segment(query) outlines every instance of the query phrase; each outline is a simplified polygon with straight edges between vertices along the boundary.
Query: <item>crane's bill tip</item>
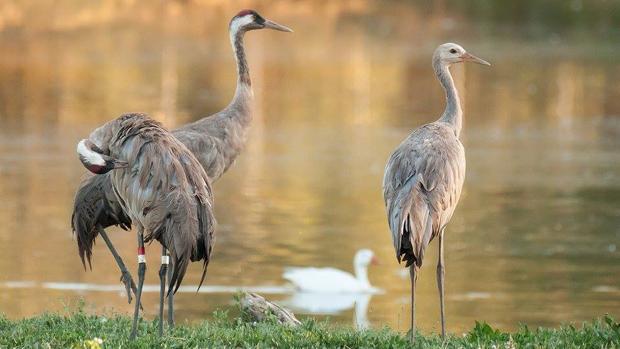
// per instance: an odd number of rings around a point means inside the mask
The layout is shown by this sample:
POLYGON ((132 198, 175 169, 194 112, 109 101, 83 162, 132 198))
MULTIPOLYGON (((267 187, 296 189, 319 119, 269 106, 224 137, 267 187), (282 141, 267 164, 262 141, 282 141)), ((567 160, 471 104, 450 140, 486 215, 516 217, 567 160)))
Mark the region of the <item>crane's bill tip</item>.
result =
POLYGON ((293 30, 285 26, 269 20, 265 20, 264 27, 270 29, 286 32, 293 32, 293 30))
POLYGON ((127 168, 129 164, 125 161, 119 160, 114 159, 116 160, 113 160, 114 164, 114 169, 116 169, 127 168))
POLYGON ((492 64, 478 57, 467 52, 460 57, 465 61, 467 61, 483 65, 490 66, 492 64))

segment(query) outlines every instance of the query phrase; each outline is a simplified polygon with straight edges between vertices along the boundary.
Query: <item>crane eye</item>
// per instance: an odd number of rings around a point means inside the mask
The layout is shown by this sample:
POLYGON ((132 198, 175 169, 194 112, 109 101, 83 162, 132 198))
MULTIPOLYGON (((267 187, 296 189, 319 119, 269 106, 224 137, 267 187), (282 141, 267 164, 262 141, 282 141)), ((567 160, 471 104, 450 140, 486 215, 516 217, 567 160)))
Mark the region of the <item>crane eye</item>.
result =
POLYGON ((453 54, 456 54, 457 52, 457 50, 453 48, 452 50, 451 48, 449 52, 453 54))

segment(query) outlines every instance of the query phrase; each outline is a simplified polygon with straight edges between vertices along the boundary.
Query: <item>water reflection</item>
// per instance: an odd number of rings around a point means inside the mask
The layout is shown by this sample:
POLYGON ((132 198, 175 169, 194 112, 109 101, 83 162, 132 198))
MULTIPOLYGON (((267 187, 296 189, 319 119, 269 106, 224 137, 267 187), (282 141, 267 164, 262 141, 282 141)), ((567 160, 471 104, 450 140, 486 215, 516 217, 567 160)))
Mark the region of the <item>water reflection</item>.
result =
MULTIPOLYGON (((620 98, 618 45, 596 39, 572 40, 487 35, 474 29, 481 23, 449 13, 450 6, 434 9, 396 2, 379 6, 371 2, 357 2, 317 4, 306 2, 261 4, 260 11, 296 29, 289 37, 250 32, 246 39, 258 110, 247 150, 216 186, 217 242, 206 285, 281 285, 283 265, 325 265, 348 270, 351 256, 360 247, 371 247, 385 263, 370 274, 371 283, 387 291, 369 303, 368 322, 407 330, 409 283, 398 278, 381 196, 381 180, 387 155, 415 126, 435 119, 443 108, 443 95, 430 70, 430 56, 437 43, 454 39, 495 64, 491 70, 455 68, 455 78, 461 86, 465 112, 464 141, 468 159, 468 172, 461 202, 446 233, 447 324, 450 331, 459 331, 482 319, 507 330, 523 322, 533 326, 585 320, 606 313, 619 313, 620 253, 612 247, 620 237, 620 98), (458 296, 484 293, 487 297, 458 296)), ((209 114, 225 106, 234 92, 234 64, 226 31, 228 16, 238 10, 234 4, 171 3, 163 6, 121 3, 115 11, 107 2, 87 5, 61 1, 53 12, 43 4, 23 28, 12 23, 21 17, 0 16, 0 251, 0 281, 67 282, 115 285, 120 275, 103 243, 94 248, 93 272, 82 270, 70 232, 69 220, 72 198, 83 171, 73 152, 77 141, 96 126, 126 111, 146 111, 173 127, 209 114)), ((62 309, 64 304, 82 295, 95 312, 107 309, 130 313, 123 294, 5 287, 0 292, 0 311, 13 318, 62 309)), ((431 247, 420 277, 418 316, 422 330, 437 330, 439 310, 435 280, 435 248, 431 247)), ((177 297, 178 319, 201 319, 230 302, 230 294, 183 294, 177 297)), ((113 230, 109 233, 131 269, 134 263, 135 235, 113 230)), ((149 270, 146 283, 157 284, 158 246, 147 247, 149 270)), ((157 294, 144 295, 146 317, 156 316, 157 294)), ((198 284, 201 267, 191 266, 185 284, 198 284)), ((352 309, 332 317, 344 323, 351 323, 352 309)), ((288 296, 274 295, 276 301, 288 296)))
POLYGON ((354 313, 353 324, 359 329, 367 329, 370 325, 367 314, 370 301, 373 295, 369 293, 318 293, 298 292, 281 303, 296 311, 300 311, 305 314, 336 315, 341 313, 354 307, 354 313))

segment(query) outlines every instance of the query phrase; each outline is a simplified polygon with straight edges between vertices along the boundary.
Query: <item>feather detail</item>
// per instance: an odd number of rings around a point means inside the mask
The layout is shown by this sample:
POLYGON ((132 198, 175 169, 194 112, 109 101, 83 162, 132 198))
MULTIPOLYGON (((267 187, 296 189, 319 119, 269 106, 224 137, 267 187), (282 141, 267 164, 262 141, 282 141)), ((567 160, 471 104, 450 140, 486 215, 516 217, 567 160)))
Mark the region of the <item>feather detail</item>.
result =
POLYGON ((109 135, 110 143, 100 143, 116 158, 123 159, 129 163, 129 168, 114 171, 110 175, 111 183, 120 205, 136 224, 144 228, 144 238, 147 243, 155 239, 170 251, 173 271, 169 286, 170 292, 176 292, 181 284, 190 261, 204 260, 203 281, 205 275, 213 243, 215 220, 213 212, 213 199, 211 185, 205 171, 188 149, 157 122, 143 114, 126 114, 96 130, 95 138, 99 134, 109 135))
POLYGON ((463 147, 454 134, 453 129, 444 123, 434 122, 414 130, 392 154, 387 164, 383 184, 384 198, 397 259, 400 262, 404 260, 407 266, 414 264, 421 266, 427 246, 440 232, 450 220, 459 198, 465 175, 465 159, 463 147))
POLYGON ((99 233, 99 229, 103 229, 112 225, 116 225, 125 230, 131 229, 131 219, 124 213, 115 196, 112 189, 112 185, 107 174, 101 175, 89 176, 83 180, 75 195, 73 212, 71 220, 72 231, 76 238, 78 246, 78 251, 82 262, 85 268, 87 261, 90 269, 92 269, 91 261, 94 242, 99 233))

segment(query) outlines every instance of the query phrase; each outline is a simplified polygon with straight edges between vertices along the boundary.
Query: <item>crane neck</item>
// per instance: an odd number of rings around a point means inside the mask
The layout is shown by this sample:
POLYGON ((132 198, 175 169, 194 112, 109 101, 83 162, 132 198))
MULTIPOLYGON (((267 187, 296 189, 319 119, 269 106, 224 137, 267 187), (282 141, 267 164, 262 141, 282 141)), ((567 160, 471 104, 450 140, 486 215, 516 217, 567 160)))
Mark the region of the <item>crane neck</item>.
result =
POLYGON ((248 111, 251 109, 251 102, 253 98, 253 94, 249 69, 246 58, 243 39, 245 32, 242 28, 236 27, 230 29, 230 38, 237 66, 237 85, 234 97, 229 107, 233 107, 238 110, 243 112, 240 114, 251 116, 251 112, 248 111))
POLYGON ((251 81, 244 48, 244 43, 243 39, 245 32, 242 28, 231 28, 230 34, 230 38, 237 65, 237 81, 238 85, 244 85, 251 86, 251 81))
POLYGON ((462 126, 462 111, 457 89, 454 82, 451 74, 449 70, 449 66, 441 61, 438 57, 433 57, 433 67, 436 75, 446 94, 446 107, 442 115, 438 120, 447 123, 453 127, 457 137, 459 137, 462 126))

